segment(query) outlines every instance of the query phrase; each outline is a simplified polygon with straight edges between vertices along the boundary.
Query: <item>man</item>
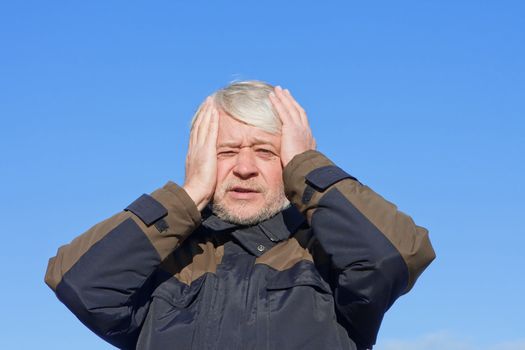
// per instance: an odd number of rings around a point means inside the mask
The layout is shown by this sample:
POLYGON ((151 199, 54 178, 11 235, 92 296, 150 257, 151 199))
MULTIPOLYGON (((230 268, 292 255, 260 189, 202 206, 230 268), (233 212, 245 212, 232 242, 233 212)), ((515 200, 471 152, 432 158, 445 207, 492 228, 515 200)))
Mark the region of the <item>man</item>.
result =
POLYGON ((64 304, 90 329, 114 346, 130 349, 367 349, 374 344, 383 315, 398 297, 410 290, 418 276, 434 258, 427 231, 415 225, 412 219, 317 152, 305 112, 288 91, 261 82, 250 81, 231 84, 206 99, 194 117, 186 163, 186 178, 182 188, 171 182, 149 195, 143 195, 121 212, 98 224, 59 250, 49 263, 45 280, 64 304))

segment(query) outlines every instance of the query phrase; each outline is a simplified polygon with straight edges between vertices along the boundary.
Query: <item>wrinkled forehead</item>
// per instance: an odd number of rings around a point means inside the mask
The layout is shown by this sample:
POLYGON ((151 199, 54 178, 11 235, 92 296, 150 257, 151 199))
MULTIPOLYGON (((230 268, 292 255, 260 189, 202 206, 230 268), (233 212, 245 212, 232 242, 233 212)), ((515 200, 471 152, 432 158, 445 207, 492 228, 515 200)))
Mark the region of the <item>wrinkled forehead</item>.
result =
POLYGON ((272 146, 277 149, 280 149, 281 134, 270 133, 262 129, 237 120, 220 110, 219 117, 219 126, 217 144, 218 147, 229 147, 248 146, 264 144, 272 146))

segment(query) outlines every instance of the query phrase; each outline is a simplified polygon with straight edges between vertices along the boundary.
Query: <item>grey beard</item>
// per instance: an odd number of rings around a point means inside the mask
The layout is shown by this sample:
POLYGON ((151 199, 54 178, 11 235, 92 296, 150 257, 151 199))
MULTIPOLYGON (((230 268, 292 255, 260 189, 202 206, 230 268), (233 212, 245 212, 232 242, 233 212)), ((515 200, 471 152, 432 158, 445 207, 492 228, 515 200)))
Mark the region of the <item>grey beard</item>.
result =
POLYGON ((258 224, 272 217, 284 209, 289 206, 290 202, 285 197, 281 204, 277 206, 273 205, 265 207, 256 214, 250 217, 240 217, 234 213, 230 212, 226 207, 219 203, 212 203, 212 211, 216 216, 222 220, 233 224, 245 226, 250 226, 258 224))

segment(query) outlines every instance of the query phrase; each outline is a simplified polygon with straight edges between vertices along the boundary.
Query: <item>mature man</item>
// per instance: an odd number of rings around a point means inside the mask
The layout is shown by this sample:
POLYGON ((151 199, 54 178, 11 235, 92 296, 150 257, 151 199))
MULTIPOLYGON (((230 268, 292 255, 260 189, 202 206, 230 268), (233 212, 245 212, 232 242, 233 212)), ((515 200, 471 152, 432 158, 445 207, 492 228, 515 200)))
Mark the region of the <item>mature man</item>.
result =
POLYGON ((182 188, 171 182, 149 195, 143 195, 121 212, 98 224, 59 250, 49 263, 45 281, 63 302, 90 329, 115 346, 128 349, 367 349, 374 344, 383 315, 397 298, 411 289, 416 279, 434 257, 426 229, 414 224, 412 219, 317 152, 305 112, 287 90, 260 82, 235 82, 207 98, 194 117, 186 163, 186 178, 182 188))

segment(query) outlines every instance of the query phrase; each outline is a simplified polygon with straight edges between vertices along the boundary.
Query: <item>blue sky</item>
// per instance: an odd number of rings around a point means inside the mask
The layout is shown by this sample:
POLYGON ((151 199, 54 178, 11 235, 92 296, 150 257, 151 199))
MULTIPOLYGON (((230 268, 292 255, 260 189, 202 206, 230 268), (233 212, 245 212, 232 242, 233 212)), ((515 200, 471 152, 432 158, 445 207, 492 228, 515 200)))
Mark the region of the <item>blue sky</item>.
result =
POLYGON ((1 348, 8 349, 111 349, 79 323, 42 282, 48 258, 56 254, 56 249, 101 220, 118 211, 144 192, 150 192, 170 180, 182 183, 190 116, 205 96, 235 79, 260 79, 289 88, 308 113, 319 150, 429 229, 438 257, 420 279, 411 293, 401 298, 385 316, 376 350, 450 349, 455 350, 525 350, 523 315, 525 308, 525 232, 524 219, 525 140, 525 4, 521 1, 335 1, 322 4, 312 1, 207 1, 175 1, 3 2, 0 6, 0 184, 3 252, 0 256, 3 277, 0 292, 3 307, 1 348))

